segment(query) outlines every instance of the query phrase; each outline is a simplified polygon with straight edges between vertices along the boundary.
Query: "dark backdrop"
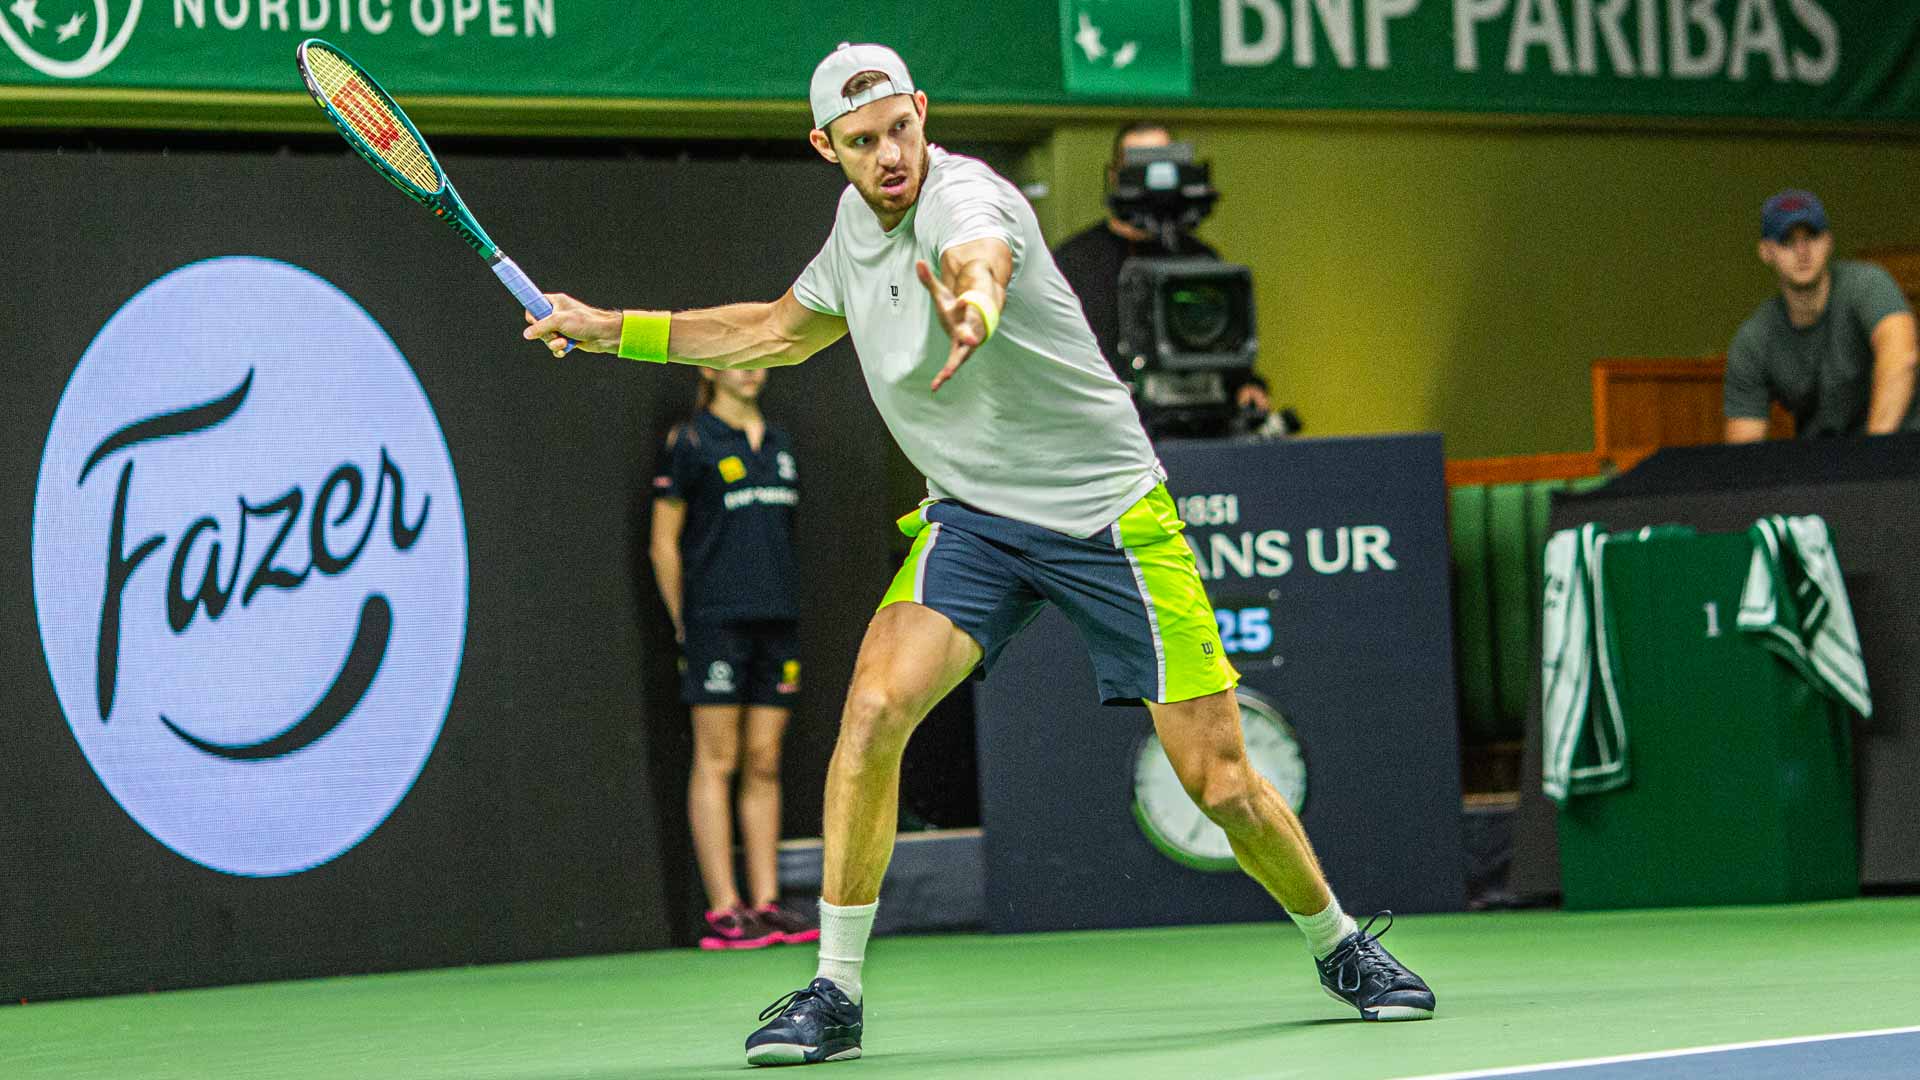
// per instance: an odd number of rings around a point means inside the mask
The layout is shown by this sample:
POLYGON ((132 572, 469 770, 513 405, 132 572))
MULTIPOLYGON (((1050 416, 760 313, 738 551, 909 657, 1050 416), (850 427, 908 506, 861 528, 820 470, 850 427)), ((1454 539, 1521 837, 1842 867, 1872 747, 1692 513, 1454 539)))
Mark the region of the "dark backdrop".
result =
MULTIPOLYGON (((483 264, 445 229, 344 152, 67 152, 0 150, 0 196, 9 210, 0 256, 11 295, 0 311, 0 722, 7 732, 0 776, 0 1000, 646 948, 669 943, 691 912, 683 803, 689 737, 675 695, 672 642, 645 566, 647 483, 660 434, 688 406, 694 376, 584 354, 556 362, 517 338, 520 313, 483 264), (40 453, 62 390, 89 341, 120 306, 151 280, 194 260, 242 253, 302 265, 345 291, 390 333, 433 401, 458 477, 468 536, 470 607, 464 662, 443 732, 416 785, 383 826, 335 861, 290 878, 237 878, 188 862, 148 836, 101 787, 64 721, 39 647, 32 590, 31 523, 40 453)), ((536 156, 510 151, 448 155, 446 167, 490 231, 542 285, 607 305, 690 306, 778 295, 826 237, 840 177, 819 162, 536 156)), ((812 836, 838 701, 865 618, 887 575, 886 438, 844 344, 771 379, 767 412, 796 435, 804 481, 800 539, 807 557, 802 645, 809 677, 788 743, 787 832, 812 836)), ((248 312, 225 314, 244 336, 248 312)))

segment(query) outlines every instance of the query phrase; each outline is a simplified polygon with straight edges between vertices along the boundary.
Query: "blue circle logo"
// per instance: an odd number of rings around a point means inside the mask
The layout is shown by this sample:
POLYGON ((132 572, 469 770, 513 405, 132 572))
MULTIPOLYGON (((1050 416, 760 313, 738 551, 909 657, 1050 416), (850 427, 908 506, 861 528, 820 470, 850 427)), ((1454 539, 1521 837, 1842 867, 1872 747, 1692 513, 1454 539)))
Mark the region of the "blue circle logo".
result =
POLYGON ((81 358, 56 411, 39 472, 33 527, 34 592, 42 644, 57 695, 78 744, 106 789, 149 834, 180 855, 215 870, 252 877, 295 874, 333 860, 378 828, 410 790, 437 741, 459 674, 467 621, 468 569, 463 513, 449 451, 428 398, 390 337, 348 295, 310 272, 275 260, 230 256, 187 265, 149 284, 108 321, 81 358))

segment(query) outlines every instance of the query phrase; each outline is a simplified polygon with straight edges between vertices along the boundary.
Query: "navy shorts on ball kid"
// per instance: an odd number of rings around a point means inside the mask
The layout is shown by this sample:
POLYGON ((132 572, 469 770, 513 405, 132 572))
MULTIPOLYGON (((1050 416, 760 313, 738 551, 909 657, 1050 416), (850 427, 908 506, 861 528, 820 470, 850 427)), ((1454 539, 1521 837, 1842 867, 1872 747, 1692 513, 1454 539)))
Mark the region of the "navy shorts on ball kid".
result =
POLYGON ((792 707, 801 685, 795 621, 765 621, 689 622, 686 627, 682 664, 682 701, 690 705, 719 705, 738 704, 792 707))
POLYGON ((1078 539, 1046 528, 983 512, 952 500, 927 502, 899 521, 901 530, 915 539, 909 554, 880 606, 910 600, 942 613, 982 645, 984 669, 990 669, 1011 639, 1049 603, 1057 605, 1075 625, 1089 648, 1102 701, 1114 705, 1134 705, 1144 700, 1167 703, 1206 696, 1236 686, 1239 677, 1225 656, 1215 619, 1171 496, 1161 484, 1134 504, 1104 532, 1078 539))

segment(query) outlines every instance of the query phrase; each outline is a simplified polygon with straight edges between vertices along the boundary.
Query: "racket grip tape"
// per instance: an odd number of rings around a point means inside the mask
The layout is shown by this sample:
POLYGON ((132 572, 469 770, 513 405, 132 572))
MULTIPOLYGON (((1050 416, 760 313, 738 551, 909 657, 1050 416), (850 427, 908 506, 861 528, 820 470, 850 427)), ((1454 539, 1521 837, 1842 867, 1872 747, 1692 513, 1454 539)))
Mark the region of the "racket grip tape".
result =
MULTIPOLYGON (((493 272, 525 309, 536 318, 543 318, 552 313, 553 307, 538 288, 512 259, 501 253, 489 262, 493 272)), ((574 342, 569 342, 567 346, 569 352, 574 346, 574 342)))

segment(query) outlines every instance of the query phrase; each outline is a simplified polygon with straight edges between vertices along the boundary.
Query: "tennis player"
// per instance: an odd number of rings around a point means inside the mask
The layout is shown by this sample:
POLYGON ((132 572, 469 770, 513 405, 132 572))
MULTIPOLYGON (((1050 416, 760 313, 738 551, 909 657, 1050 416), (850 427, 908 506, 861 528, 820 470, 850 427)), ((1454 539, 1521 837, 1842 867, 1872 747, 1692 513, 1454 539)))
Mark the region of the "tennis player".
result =
POLYGON ((796 364, 850 332, 871 394, 892 435, 929 482, 929 498, 899 523, 915 542, 867 630, 851 681, 826 786, 818 977, 770 1005, 745 1045, 751 1065, 812 1063, 859 1057, 862 1037, 862 961, 895 837, 899 766, 910 733, 935 703, 978 667, 991 667, 1010 639, 1048 603, 1058 605, 1086 638, 1105 702, 1146 705, 1177 775, 1196 802, 1227 834, 1240 865, 1281 903, 1304 932, 1326 990, 1371 1020, 1427 1019, 1436 1002, 1428 987, 1340 909, 1297 818, 1246 760, 1231 668, 1161 469, 1120 381, 1112 374, 1021 193, 984 164, 926 142, 927 100, 896 53, 878 45, 843 46, 820 62, 811 80, 812 146, 849 178, 828 242, 780 300, 683 312, 598 310, 562 294, 524 333, 559 354, 570 337, 584 348, 639 360, 741 369, 796 364))

